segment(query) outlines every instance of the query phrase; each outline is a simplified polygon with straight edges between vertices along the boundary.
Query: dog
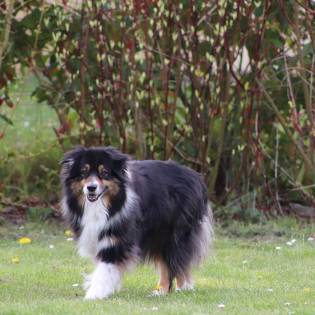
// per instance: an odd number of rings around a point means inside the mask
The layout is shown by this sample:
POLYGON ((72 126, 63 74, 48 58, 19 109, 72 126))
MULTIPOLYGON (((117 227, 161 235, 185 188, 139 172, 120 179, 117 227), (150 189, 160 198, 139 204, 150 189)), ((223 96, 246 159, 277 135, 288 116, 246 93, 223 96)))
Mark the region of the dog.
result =
POLYGON ((62 203, 63 215, 73 232, 77 243, 79 254, 84 257, 89 257, 94 261, 95 271, 87 277, 85 284, 85 299, 104 299, 120 289, 122 277, 125 271, 140 262, 154 262, 159 273, 160 279, 154 294, 165 294, 171 291, 174 279, 176 279, 176 290, 194 289, 190 269, 207 254, 213 239, 212 211, 208 200, 206 187, 198 173, 173 161, 145 160, 133 160, 127 155, 112 147, 78 147, 65 154, 61 163, 62 203))

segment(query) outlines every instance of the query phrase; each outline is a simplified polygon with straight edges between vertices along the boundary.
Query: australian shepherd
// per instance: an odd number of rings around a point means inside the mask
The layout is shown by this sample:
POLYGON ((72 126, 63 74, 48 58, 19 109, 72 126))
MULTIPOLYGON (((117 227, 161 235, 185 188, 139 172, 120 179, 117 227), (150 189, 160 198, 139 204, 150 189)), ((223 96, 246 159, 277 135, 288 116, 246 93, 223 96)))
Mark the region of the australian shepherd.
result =
POLYGON ((191 274, 191 267, 203 258, 211 244, 213 234, 211 209, 208 201, 206 188, 199 173, 171 161, 135 160, 111 147, 99 147, 89 148, 79 147, 65 154, 62 162, 61 179, 63 190, 62 204, 64 216, 75 236, 80 255, 92 258, 95 265, 95 271, 87 277, 85 285, 87 299, 100 299, 105 298, 119 290, 123 274, 129 267, 139 262, 153 261, 161 277, 154 294, 164 294, 171 291, 174 278, 176 281, 176 290, 194 289, 191 274))

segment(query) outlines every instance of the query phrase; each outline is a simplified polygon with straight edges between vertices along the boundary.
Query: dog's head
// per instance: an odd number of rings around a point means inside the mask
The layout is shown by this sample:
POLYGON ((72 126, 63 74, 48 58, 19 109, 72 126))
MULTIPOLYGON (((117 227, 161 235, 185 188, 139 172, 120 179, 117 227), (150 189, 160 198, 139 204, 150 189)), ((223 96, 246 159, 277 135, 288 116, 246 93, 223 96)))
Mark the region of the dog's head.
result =
POLYGON ((91 148, 79 147, 66 153, 62 161, 61 178, 63 184, 66 189, 70 189, 73 194, 83 202, 87 200, 90 202, 94 202, 101 198, 109 200, 119 192, 121 185, 124 181, 125 175, 126 163, 128 159, 128 156, 111 147, 95 147, 91 148))

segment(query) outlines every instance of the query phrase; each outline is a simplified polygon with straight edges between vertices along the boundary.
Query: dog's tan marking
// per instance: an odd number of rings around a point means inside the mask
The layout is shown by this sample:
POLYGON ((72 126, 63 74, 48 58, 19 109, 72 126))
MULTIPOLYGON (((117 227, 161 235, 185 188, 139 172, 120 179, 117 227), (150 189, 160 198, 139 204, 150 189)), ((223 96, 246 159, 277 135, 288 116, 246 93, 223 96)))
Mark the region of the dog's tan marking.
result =
POLYGON ((110 206, 112 198, 113 198, 118 194, 119 190, 119 186, 115 179, 113 180, 109 180, 101 179, 102 187, 108 187, 108 191, 104 194, 103 199, 104 204, 108 207, 110 206))
POLYGON ((169 281, 169 271, 167 266, 162 259, 158 258, 159 259, 155 259, 155 264, 157 269, 159 273, 159 280, 156 290, 163 294, 165 294, 169 293, 170 284, 169 281))
POLYGON ((106 170, 104 166, 104 164, 103 166, 102 164, 98 166, 98 171, 100 175, 104 170, 106 170))
POLYGON ((71 189, 73 193, 74 193, 77 198, 80 205, 83 206, 84 202, 84 196, 83 192, 84 180, 79 180, 81 181, 73 181, 70 186, 71 189))
POLYGON ((90 165, 89 164, 85 164, 81 169, 82 172, 88 172, 90 169, 90 165))
POLYGON ((71 189, 75 195, 77 195, 81 193, 84 185, 84 181, 82 180, 78 181, 74 181, 72 182, 70 188, 71 186, 71 189))
POLYGON ((81 171, 80 169, 82 175, 84 176, 82 177, 87 177, 87 174, 88 176, 90 170, 90 166, 89 164, 85 164, 81 169, 81 171))

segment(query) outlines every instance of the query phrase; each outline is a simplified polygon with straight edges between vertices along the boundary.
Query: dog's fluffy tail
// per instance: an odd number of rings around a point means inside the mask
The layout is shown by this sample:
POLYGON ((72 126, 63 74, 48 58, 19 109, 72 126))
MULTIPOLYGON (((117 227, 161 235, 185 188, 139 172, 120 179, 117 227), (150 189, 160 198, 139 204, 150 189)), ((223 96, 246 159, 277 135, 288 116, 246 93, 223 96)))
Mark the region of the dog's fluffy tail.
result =
POLYGON ((196 241, 195 239, 196 247, 196 253, 194 259, 194 263, 198 264, 199 263, 212 252, 213 247, 214 233, 214 222, 212 208, 210 202, 208 202, 207 205, 207 212, 204 216, 202 220, 199 232, 196 241))

